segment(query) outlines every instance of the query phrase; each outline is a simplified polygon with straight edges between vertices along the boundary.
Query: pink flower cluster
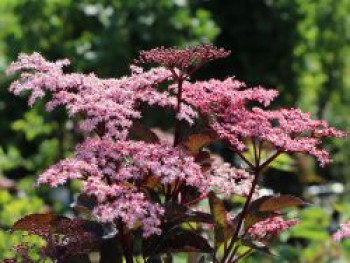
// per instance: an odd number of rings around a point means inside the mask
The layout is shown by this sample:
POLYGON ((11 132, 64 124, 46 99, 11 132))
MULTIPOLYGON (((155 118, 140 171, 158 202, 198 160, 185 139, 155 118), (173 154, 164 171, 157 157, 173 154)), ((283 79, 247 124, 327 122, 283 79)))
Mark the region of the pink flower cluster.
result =
POLYGON ((218 193, 223 193, 225 198, 229 198, 233 195, 237 195, 246 197, 249 193, 252 184, 253 176, 243 169, 238 169, 232 166, 228 163, 221 160, 217 158, 213 161, 211 169, 208 171, 208 175, 210 186, 212 190, 218 193))
MULTIPOLYGON (((242 151, 246 149, 245 139, 250 138, 273 144, 278 152, 297 152, 306 153, 315 156, 323 166, 330 161, 329 155, 327 151, 319 147, 324 137, 344 137, 345 133, 329 126, 326 121, 312 120, 309 113, 304 113, 298 109, 283 109, 271 111, 256 107, 249 107, 255 102, 268 106, 275 98, 279 93, 274 90, 267 90, 261 87, 251 88, 246 88, 245 84, 232 78, 229 78, 223 81, 213 80, 203 82, 185 83, 182 91, 184 101, 198 109, 201 115, 207 117, 209 126, 222 138, 228 141, 233 149, 237 151, 242 151)), ((176 88, 172 85, 172 89, 176 92, 176 88)))
POLYGON ((143 234, 146 238, 154 234, 160 235, 161 231, 159 227, 161 223, 161 216, 163 215, 164 211, 160 204, 154 203, 149 201, 145 194, 132 185, 133 184, 109 183, 109 184, 98 177, 89 177, 84 183, 83 190, 86 194, 95 196, 97 200, 97 204, 94 208, 93 213, 101 222, 116 222, 116 220, 122 220, 129 229, 134 229, 139 226, 142 226, 143 234))
POLYGON ((170 69, 174 69, 175 68, 184 71, 194 67, 198 67, 210 61, 218 59, 227 57, 230 53, 222 48, 218 48, 212 45, 209 44, 205 45, 199 45, 199 46, 182 49, 166 48, 162 47, 140 52, 140 56, 136 63, 153 63, 164 66, 170 69))
MULTIPOLYGON (((103 127, 103 132, 106 136, 120 138, 126 138, 129 129, 132 124, 132 119, 141 118, 141 113, 139 109, 140 103, 145 103, 149 105, 156 105, 166 108, 175 109, 177 104, 176 97, 171 95, 167 92, 159 92, 156 88, 160 83, 171 79, 171 72, 163 68, 154 68, 149 71, 145 72, 140 68, 136 67, 131 67, 132 73, 131 77, 126 77, 119 79, 101 79, 92 74, 88 75, 80 74, 67 74, 63 73, 62 67, 70 64, 68 60, 57 61, 56 63, 48 62, 38 52, 29 56, 22 54, 17 61, 10 66, 7 73, 12 74, 18 72, 22 72, 19 80, 12 83, 10 90, 17 95, 25 91, 31 91, 31 95, 29 99, 30 106, 39 98, 43 97, 46 92, 51 92, 52 98, 47 104, 47 110, 50 111, 59 105, 65 105, 70 116, 77 115, 82 116, 84 120, 81 125, 84 131, 92 131, 99 127, 103 127)), ((196 112, 190 106, 184 106, 178 116, 186 120, 191 124, 196 116, 196 112)))
POLYGON ((340 223, 340 228, 333 236, 333 240, 338 242, 343 239, 346 238, 350 238, 350 222, 345 223, 341 224, 340 223))
POLYGON ((292 220, 285 220, 281 217, 280 216, 276 216, 257 223, 252 226, 248 231, 248 233, 255 237, 257 239, 262 239, 273 236, 277 236, 278 235, 282 232, 290 228, 290 227, 299 223, 299 221, 294 219, 292 220))
POLYGON ((112 221, 117 218, 121 218, 131 228, 137 221, 143 224, 145 236, 152 233, 160 233, 157 227, 160 223, 159 217, 162 213, 161 207, 147 200, 142 190, 142 184, 148 177, 153 176, 159 178, 162 183, 166 185, 180 179, 188 185, 195 187, 204 193, 210 189, 208 180, 201 171, 201 167, 194 162, 194 158, 187 153, 182 148, 169 146, 164 143, 156 144, 149 144, 139 141, 124 140, 116 141, 109 139, 94 138, 86 140, 76 148, 76 153, 74 157, 64 160, 45 171, 39 178, 39 184, 47 183, 53 187, 60 185, 71 179, 84 179, 82 191, 97 198, 98 203, 93 213, 102 221, 112 221))

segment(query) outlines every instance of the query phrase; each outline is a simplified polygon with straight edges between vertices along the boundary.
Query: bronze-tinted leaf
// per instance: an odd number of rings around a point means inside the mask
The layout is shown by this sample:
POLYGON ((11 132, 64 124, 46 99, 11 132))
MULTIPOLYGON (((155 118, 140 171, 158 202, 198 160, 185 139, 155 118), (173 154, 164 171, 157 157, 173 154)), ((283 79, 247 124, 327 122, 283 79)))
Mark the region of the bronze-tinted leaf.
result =
POLYGON ((22 218, 16 222, 15 223, 12 228, 13 230, 17 230, 28 231, 29 233, 38 235, 44 237, 46 237, 57 231, 55 229, 58 221, 60 221, 69 220, 69 219, 65 217, 47 213, 48 214, 33 214, 26 216, 22 218))
POLYGON ((213 220, 211 215, 203 212, 198 211, 194 211, 190 209, 183 205, 177 203, 171 202, 167 202, 164 207, 165 207, 165 212, 164 216, 166 223, 173 225, 174 224, 181 224, 185 222, 194 222, 209 223, 213 223, 213 220))
POLYGON ((79 219, 74 219, 52 214, 33 214, 24 217, 15 223, 12 229, 18 231, 18 230, 27 231, 32 234, 38 235, 44 238, 48 244, 45 250, 45 254, 54 258, 55 259, 60 259, 86 253, 95 250, 99 247, 103 234, 103 228, 99 223, 91 221, 79 219))
POLYGON ((198 154, 199 150, 204 147, 216 140, 216 138, 213 134, 209 133, 205 134, 193 134, 188 137, 181 143, 190 153, 194 155, 198 154))
POLYGON ((201 197, 201 194, 197 187, 192 186, 183 184, 181 188, 181 193, 183 197, 183 199, 185 203, 189 203, 193 204, 194 203, 198 203, 199 198, 201 197))
POLYGON ((162 234, 159 238, 159 242, 152 253, 152 255, 162 254, 174 252, 192 252, 211 253, 214 249, 208 244, 207 240, 195 232, 190 230, 179 228, 173 228, 168 232, 162 234))
POLYGON ((265 202, 270 199, 274 197, 275 196, 269 195, 267 196, 263 196, 255 200, 250 204, 249 209, 251 211, 256 210, 260 210, 260 206, 265 202))
POLYGON ((141 186, 149 189, 153 189, 160 185, 161 179, 161 177, 155 176, 154 176, 150 175, 152 176, 147 176, 143 182, 142 182, 141 186))
POLYGON ((215 245, 216 249, 218 247, 229 238, 229 234, 230 234, 229 228, 227 220, 227 214, 223 201, 216 196, 213 192, 209 192, 209 201, 211 213, 213 217, 214 221, 215 241, 215 245))
POLYGON ((157 135, 150 129, 138 121, 134 121, 129 131, 130 135, 133 139, 139 140, 150 143, 158 143, 159 141, 159 139, 157 135))
POLYGON ((270 198, 262 203, 259 208, 260 211, 277 211, 286 208, 294 206, 304 205, 306 204, 304 201, 297 197, 290 195, 278 195, 280 196, 275 196, 271 198, 270 198))
POLYGON ((299 205, 303 205, 306 203, 299 198, 289 195, 280 195, 278 196, 264 196, 259 198, 252 202, 250 206, 247 214, 244 220, 244 229, 247 230, 252 226, 257 223, 266 219, 277 216, 281 214, 279 211, 285 208, 299 205))

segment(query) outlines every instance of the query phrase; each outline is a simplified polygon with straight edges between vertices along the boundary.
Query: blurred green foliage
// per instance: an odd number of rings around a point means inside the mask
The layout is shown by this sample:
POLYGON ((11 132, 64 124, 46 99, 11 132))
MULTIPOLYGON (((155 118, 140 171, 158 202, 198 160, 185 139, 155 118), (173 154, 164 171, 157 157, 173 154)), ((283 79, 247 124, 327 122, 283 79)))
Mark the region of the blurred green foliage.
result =
MULTIPOLYGON (((262 84, 267 87, 278 89, 282 93, 278 104, 299 107, 310 112, 316 117, 326 119, 333 125, 346 130, 350 129, 350 118, 348 113, 350 97, 350 0, 291 1, 287 0, 142 0, 1 0, 0 7, 0 175, 15 179, 36 175, 53 163, 70 154, 72 148, 79 139, 74 133, 75 123, 67 122, 65 112, 58 110, 50 114, 43 114, 45 108, 41 103, 28 111, 25 101, 15 98, 6 91, 10 81, 5 77, 4 72, 8 64, 16 58, 19 52, 40 52, 49 59, 68 57, 73 61, 69 70, 83 72, 94 72, 100 76, 120 76, 128 72, 128 66, 139 50, 160 46, 183 46, 206 42, 212 42, 233 51, 232 57, 207 66, 197 77, 222 77, 234 75, 251 85, 262 84)), ((328 240, 328 248, 323 247, 329 236, 327 230, 331 219, 320 208, 309 208, 300 212, 302 223, 281 240, 307 239, 307 244, 280 245, 276 248, 281 257, 276 259, 266 258, 267 262, 329 262, 329 256, 349 248, 349 242, 334 247, 328 240), (311 258, 319 250, 325 252, 318 258, 311 258)), ((348 141, 329 142, 328 146, 334 158, 334 163, 326 169, 320 170, 311 162, 303 158, 296 158, 293 162, 288 158, 278 160, 274 165, 275 171, 265 178, 267 184, 285 192, 305 184, 320 183, 319 176, 328 180, 340 180, 347 183, 346 177, 350 167, 350 146, 348 141), (291 179, 301 175, 297 187, 291 179)), ((19 217, 43 209, 43 199, 36 197, 32 185, 33 179, 22 180, 19 188, 28 194, 26 198, 20 198, 5 191, 0 191, 0 224, 6 228, 19 217)), ((8 233, 0 232, 0 256, 13 242, 8 233)), ((263 262, 260 255, 256 261, 252 258, 250 262, 263 262)), ((350 218, 342 209, 343 219, 350 218)), ((48 199, 44 191, 41 198, 48 199)))
POLYGON ((39 252, 39 248, 45 245, 44 241, 37 236, 28 235, 27 233, 17 232, 19 233, 12 233, 9 231, 14 222, 15 222, 24 216, 31 213, 37 213, 45 211, 44 203, 42 199, 36 196, 23 191, 27 182, 19 182, 18 187, 24 188, 17 192, 17 194, 12 194, 6 190, 0 190, 0 223, 1 227, 0 234, 0 260, 3 260, 7 258, 18 258, 18 256, 13 249, 16 246, 26 244, 29 248, 29 254, 32 259, 37 261, 40 257, 39 252), (21 187, 22 183, 24 187, 21 187))
POLYGON ((9 259, 16 259, 20 262, 25 262, 24 258, 13 250, 14 247, 24 244, 28 246, 28 250, 27 250, 29 258, 35 262, 44 262, 46 263, 53 262, 49 259, 43 259, 39 251, 41 247, 45 246, 45 241, 41 238, 39 236, 29 235, 26 233, 17 233, 13 234, 7 233, 3 231, 0 231, 0 260, 9 259))

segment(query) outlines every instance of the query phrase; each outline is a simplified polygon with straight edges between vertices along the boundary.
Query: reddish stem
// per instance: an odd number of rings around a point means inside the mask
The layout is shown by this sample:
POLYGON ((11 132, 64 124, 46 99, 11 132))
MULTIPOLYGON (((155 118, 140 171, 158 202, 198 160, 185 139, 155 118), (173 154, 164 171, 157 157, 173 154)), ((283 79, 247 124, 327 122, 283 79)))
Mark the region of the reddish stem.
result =
MULTIPOLYGON (((249 207, 254 193, 258 183, 258 180, 264 168, 266 168, 277 156, 281 154, 281 150, 279 150, 269 158, 262 164, 257 166, 258 167, 254 167, 254 179, 252 183, 252 186, 249 193, 241 213, 239 217, 239 219, 235 232, 227 249, 228 250, 225 250, 223 258, 221 262, 224 263, 230 254, 231 251, 234 245, 237 240, 239 233, 240 230, 242 226, 244 218, 245 218, 249 210, 249 207)), ((234 252, 230 257, 231 258, 234 256, 234 252)))
POLYGON ((180 137, 180 122, 177 118, 177 115, 181 112, 181 108, 182 92, 183 80, 181 76, 180 76, 177 81, 178 83, 177 104, 175 120, 175 124, 174 141, 173 145, 175 146, 179 143, 180 137))
POLYGON ((120 220, 118 223, 118 227, 121 245, 122 245, 123 252, 126 262, 127 263, 131 263, 135 262, 133 260, 132 242, 130 234, 125 232, 125 228, 124 223, 120 220))
POLYGON ((252 183, 252 187, 251 188, 247 198, 242 211, 239 217, 239 220, 234 234, 229 245, 227 250, 224 253, 224 254, 223 258, 221 262, 224 263, 225 261, 228 257, 238 237, 240 229, 241 229, 243 222, 243 221, 246 216, 248 212, 248 209, 250 204, 257 185, 261 169, 260 171, 259 166, 257 169, 256 167, 254 179, 252 183))

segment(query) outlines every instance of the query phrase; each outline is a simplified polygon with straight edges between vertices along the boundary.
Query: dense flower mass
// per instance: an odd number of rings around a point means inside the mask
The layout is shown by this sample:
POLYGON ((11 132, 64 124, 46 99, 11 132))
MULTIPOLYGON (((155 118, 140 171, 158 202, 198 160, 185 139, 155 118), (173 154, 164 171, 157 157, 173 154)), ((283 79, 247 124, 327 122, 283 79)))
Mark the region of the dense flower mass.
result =
POLYGON ((336 241, 339 241, 345 238, 350 238, 350 222, 345 223, 341 224, 340 225, 340 229, 333 235, 333 239, 336 241))
POLYGON ((138 141, 116 141, 109 139, 88 139, 77 147, 75 156, 65 160, 51 167, 40 176, 38 182, 41 184, 46 183, 54 187, 65 183, 71 179, 84 179, 83 190, 86 194, 96 197, 98 204, 93 212, 102 221, 111 221, 120 218, 130 226, 134 225, 135 221, 141 222, 144 226, 144 235, 160 232, 155 228, 160 224, 159 216, 162 211, 159 206, 148 201, 141 190, 143 183, 150 177, 156 177, 165 185, 173 182, 178 179, 182 180, 188 185, 196 187, 203 193, 208 191, 210 185, 207 178, 202 174, 200 166, 194 162, 194 158, 186 153, 182 148, 172 147, 164 143, 156 144, 149 144, 138 141))
POLYGON ((83 176, 92 176, 115 183, 122 183, 129 180, 138 181, 146 180, 148 176, 159 177, 164 184, 168 184, 178 179, 184 180, 187 185, 195 186, 203 192, 207 191, 208 187, 208 181, 203 174, 199 165, 194 162, 194 158, 186 153, 182 148, 176 147, 172 147, 164 143, 156 144, 149 144, 139 141, 124 140, 118 141, 96 138, 88 139, 77 147, 75 157, 67 159, 50 168, 40 176, 39 183, 47 183, 52 186, 56 186, 65 182, 70 179, 83 178, 83 176))
POLYGON ((278 235, 292 226, 298 224, 299 221, 294 219, 292 220, 285 220, 281 217, 280 216, 276 216, 265 220, 255 224, 248 230, 249 234, 260 240, 271 236, 276 236, 278 235))
MULTIPOLYGON (((278 94, 276 90, 267 90, 261 87, 251 88, 246 88, 245 84, 232 78, 229 78, 223 81, 213 80, 204 82, 186 83, 183 88, 183 97, 184 101, 198 109, 201 114, 209 117, 208 124, 220 137, 228 141, 233 149, 237 151, 242 151, 246 149, 245 139, 250 138, 268 142, 275 146, 276 150, 282 152, 298 152, 310 154, 316 157, 323 166, 330 161, 329 155, 327 151, 319 147, 324 137, 343 137, 345 133, 330 127, 326 121, 312 120, 309 113, 304 113, 298 109, 283 109, 271 111, 256 107, 249 107, 252 103, 257 102, 267 106, 271 103, 278 94)), ((176 92, 176 87, 172 87, 176 92)))
POLYGON ((217 158, 213 161, 211 169, 207 172, 209 173, 208 177, 210 178, 210 188, 216 192, 224 194, 225 198, 229 198, 233 195, 248 196, 252 184, 253 176, 243 169, 238 169, 232 166, 228 163, 217 158))
POLYGON ((93 211, 94 215, 102 222, 115 222, 118 220, 122 220, 130 230, 140 225, 142 226, 143 234, 144 237, 148 237, 154 234, 160 234, 162 230, 158 227, 161 223, 161 217, 165 210, 159 204, 149 201, 145 194, 132 185, 130 184, 126 184, 108 183, 102 180, 98 177, 89 177, 85 182, 84 180, 83 190, 86 194, 91 195, 96 197, 97 203, 93 211))
MULTIPOLYGON (((141 117, 141 113, 138 107, 140 103, 144 103, 172 109, 176 108, 176 97, 172 96, 166 92, 158 92, 155 87, 162 82, 171 79, 171 72, 163 68, 154 68, 149 71, 145 72, 140 68, 132 67, 132 76, 119 79, 101 79, 92 74, 88 75, 80 74, 64 74, 62 68, 70 63, 66 60, 58 61, 56 63, 48 62, 37 52, 29 56, 21 54, 17 62, 11 65, 7 72, 10 74, 23 71, 20 76, 20 80, 16 81, 11 85, 10 90, 17 95, 25 91, 31 91, 31 95, 29 99, 30 106, 39 98, 43 97, 46 92, 51 92, 52 98, 47 104, 47 109, 50 111, 59 105, 65 105, 70 116, 80 114, 84 119, 80 126, 86 131, 92 131, 99 126, 104 126, 106 136, 110 136, 118 138, 126 138, 128 130, 132 124, 132 120, 141 117)), ((192 123, 197 114, 189 107, 184 106, 178 116, 192 123)))
POLYGON ((215 46, 207 44, 209 45, 203 45, 182 49, 166 48, 162 47, 140 52, 139 60, 138 58, 137 63, 153 63, 164 66, 170 69, 178 69, 182 71, 194 70, 199 67, 210 61, 218 59, 227 57, 230 53, 222 48, 216 48, 215 46))

